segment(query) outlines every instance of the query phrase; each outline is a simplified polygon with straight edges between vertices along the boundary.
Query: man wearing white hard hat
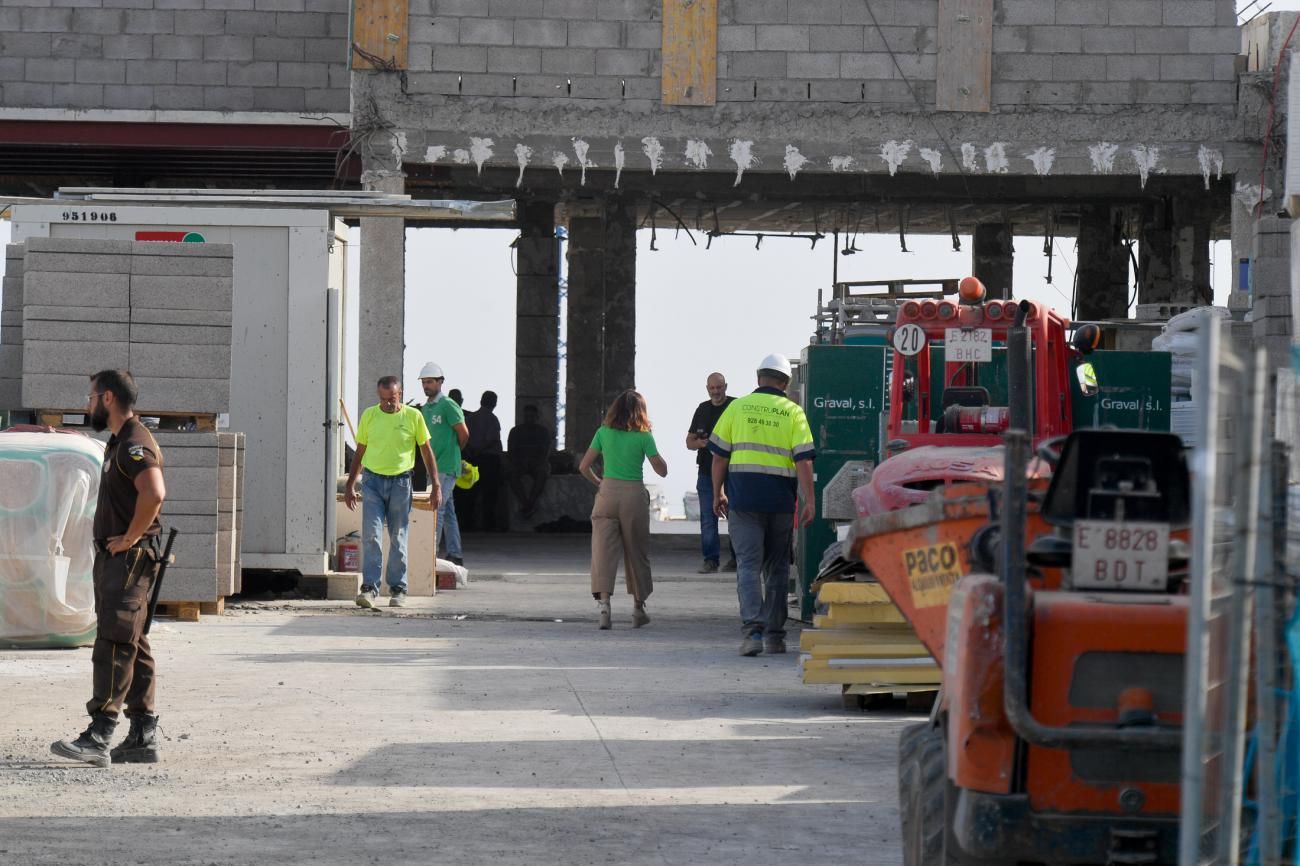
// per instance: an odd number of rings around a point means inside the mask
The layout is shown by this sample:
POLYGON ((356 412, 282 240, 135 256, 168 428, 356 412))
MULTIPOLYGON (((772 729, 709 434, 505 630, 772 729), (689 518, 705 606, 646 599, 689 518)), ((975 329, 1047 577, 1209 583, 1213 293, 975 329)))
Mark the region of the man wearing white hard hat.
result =
POLYGON ((462 409, 457 403, 441 392, 445 377, 442 368, 434 362, 427 362, 421 370, 419 376, 427 400, 420 410, 429 432, 430 443, 440 474, 438 480, 443 499, 438 513, 437 532, 437 543, 440 548, 445 540, 447 559, 458 565, 464 565, 462 543, 454 502, 455 482, 460 473, 462 460, 461 450, 469 436, 462 409))
POLYGON ((737 586, 743 635, 740 651, 743 656, 784 653, 791 549, 796 510, 799 526, 809 525, 815 516, 812 467, 815 454, 812 434, 804 411, 786 396, 793 370, 787 357, 773 353, 760 361, 755 392, 732 401, 719 419, 710 439, 715 514, 729 519, 729 531, 737 562, 737 586))

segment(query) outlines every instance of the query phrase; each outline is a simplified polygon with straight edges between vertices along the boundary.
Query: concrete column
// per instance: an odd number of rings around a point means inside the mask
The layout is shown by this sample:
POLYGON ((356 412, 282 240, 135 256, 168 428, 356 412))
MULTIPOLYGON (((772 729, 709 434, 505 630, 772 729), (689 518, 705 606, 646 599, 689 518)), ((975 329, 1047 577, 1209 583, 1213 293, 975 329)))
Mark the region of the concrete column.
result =
MULTIPOLYGON (((360 219, 358 358, 358 414, 377 402, 376 383, 383 375, 394 375, 404 378, 405 274, 405 222, 402 218, 368 217, 360 219)), ((368 188, 399 194, 404 191, 404 178, 400 176, 385 176, 368 183, 368 188)), ((412 394, 411 383, 403 382, 406 395, 412 394)))
POLYGON ((621 390, 634 386, 635 350, 635 214, 631 202, 613 198, 603 205, 576 205, 570 207, 568 251, 568 306, 566 356, 567 371, 565 436, 566 448, 577 454, 585 450, 611 401, 621 390))
POLYGON ((1141 284, 1139 290, 1139 303, 1170 303, 1184 305, 1210 304, 1213 296, 1210 280, 1210 220, 1204 209, 1185 199, 1165 200, 1144 210, 1143 228, 1140 246, 1141 284))
POLYGON ((990 299, 1003 299, 1013 297, 1013 267, 1014 261, 1013 238, 1013 226, 1005 223, 985 223, 976 226, 973 237, 972 266, 973 274, 985 284, 990 299))
POLYGON ((1078 285, 1075 317, 1084 321, 1126 318, 1129 298, 1128 280, 1129 268, 1129 255, 1115 228, 1113 211, 1110 207, 1101 205, 1085 205, 1081 207, 1078 240, 1078 285))
POLYGON ((1141 232, 1139 244, 1139 264, 1140 278, 1138 304, 1169 303, 1174 299, 1172 205, 1167 200, 1143 207, 1141 232))
POLYGON ((635 357, 636 349, 636 211, 628 199, 612 199, 606 205, 605 234, 605 295, 604 318, 603 399, 606 406, 621 392, 636 385, 635 357))
POLYGON ((516 246, 517 292, 516 335, 516 387, 515 418, 522 418, 523 406, 532 404, 538 407, 543 424, 555 432, 559 370, 558 342, 559 338, 559 244, 555 236, 554 201, 527 201, 519 204, 521 234, 516 246))

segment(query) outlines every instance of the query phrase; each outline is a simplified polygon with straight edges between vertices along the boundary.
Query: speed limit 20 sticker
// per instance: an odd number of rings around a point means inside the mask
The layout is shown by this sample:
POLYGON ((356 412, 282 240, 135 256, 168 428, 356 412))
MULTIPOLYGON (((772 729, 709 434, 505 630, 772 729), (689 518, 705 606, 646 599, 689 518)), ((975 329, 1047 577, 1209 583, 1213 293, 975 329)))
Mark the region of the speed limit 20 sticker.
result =
POLYGON ((903 563, 911 589, 914 607, 920 608, 947 605, 953 587, 963 575, 957 544, 949 542, 906 550, 902 552, 903 563))

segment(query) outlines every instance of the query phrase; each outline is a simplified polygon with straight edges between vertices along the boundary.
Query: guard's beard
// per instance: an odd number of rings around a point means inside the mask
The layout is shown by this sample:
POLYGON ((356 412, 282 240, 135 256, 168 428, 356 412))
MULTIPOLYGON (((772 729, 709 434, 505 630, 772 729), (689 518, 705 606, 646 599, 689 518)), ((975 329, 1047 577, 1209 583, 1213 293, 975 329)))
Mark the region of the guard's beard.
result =
POLYGON ((99 406, 91 413, 90 420, 92 428, 95 432, 102 432, 108 428, 109 420, 109 414, 106 408, 99 406))

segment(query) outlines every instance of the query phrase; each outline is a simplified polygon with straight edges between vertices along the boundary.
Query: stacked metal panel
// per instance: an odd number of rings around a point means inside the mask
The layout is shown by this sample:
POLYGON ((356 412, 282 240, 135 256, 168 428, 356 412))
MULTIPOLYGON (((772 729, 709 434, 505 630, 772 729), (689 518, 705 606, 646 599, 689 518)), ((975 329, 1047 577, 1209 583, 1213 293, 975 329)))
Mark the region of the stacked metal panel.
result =
POLYGON ((33 238, 28 241, 23 262, 22 405, 31 409, 76 410, 85 405, 86 377, 103 368, 131 369, 140 389, 140 412, 218 414, 229 410, 233 247, 225 244, 181 244, 63 238, 33 238))
POLYGON ((241 467, 243 459, 244 435, 239 433, 183 432, 156 431, 155 436, 164 455, 167 495, 161 520, 164 530, 175 527, 179 533, 173 551, 175 562, 169 567, 160 597, 165 601, 211 602, 240 590, 240 556, 242 528, 241 467))
POLYGON ((21 409, 23 290, 22 280, 24 244, 9 244, 6 249, 6 258, 3 282, 0 286, 0 410, 21 409))

